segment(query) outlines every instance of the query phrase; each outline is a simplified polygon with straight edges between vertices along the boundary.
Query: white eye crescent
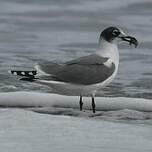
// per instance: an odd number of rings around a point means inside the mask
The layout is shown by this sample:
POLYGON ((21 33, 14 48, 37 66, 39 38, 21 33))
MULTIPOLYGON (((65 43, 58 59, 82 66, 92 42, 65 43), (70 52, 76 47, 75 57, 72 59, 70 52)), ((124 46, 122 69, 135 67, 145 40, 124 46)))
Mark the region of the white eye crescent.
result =
POLYGON ((118 36, 120 32, 119 31, 115 29, 115 31, 114 29, 112 33, 114 36, 118 36))

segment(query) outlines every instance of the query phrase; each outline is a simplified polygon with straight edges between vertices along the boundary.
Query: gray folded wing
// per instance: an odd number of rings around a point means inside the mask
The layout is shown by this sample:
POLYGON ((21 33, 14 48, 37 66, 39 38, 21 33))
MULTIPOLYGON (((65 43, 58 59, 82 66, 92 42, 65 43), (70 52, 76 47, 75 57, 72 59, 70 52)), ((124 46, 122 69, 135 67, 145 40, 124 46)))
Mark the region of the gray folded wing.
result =
POLYGON ((70 61, 66 62, 67 65, 76 64, 83 65, 87 65, 100 64, 104 64, 108 59, 109 58, 102 57, 98 55, 94 54, 92 54, 87 56, 81 57, 80 58, 70 61))
POLYGON ((45 72, 49 74, 51 74, 51 76, 47 78, 47 79, 65 82, 76 84, 88 85, 102 82, 108 78, 110 76, 111 76, 115 69, 115 65, 112 63, 110 67, 108 67, 105 65, 104 64, 108 59, 109 58, 104 58, 97 55, 89 55, 89 56, 78 58, 78 59, 67 62, 66 63, 62 65, 58 64, 54 64, 52 63, 51 65, 41 66, 41 69, 45 72))
POLYGON ((44 62, 42 62, 38 64, 40 69, 47 74, 53 75, 57 73, 59 71, 64 67, 64 64, 60 64, 52 62, 46 61, 44 62))

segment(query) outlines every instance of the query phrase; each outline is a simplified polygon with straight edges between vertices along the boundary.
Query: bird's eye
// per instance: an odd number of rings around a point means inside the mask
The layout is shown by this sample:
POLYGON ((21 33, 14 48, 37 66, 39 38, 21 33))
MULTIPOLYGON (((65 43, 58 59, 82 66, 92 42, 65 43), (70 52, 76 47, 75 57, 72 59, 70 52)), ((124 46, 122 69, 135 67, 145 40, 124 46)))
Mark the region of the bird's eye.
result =
POLYGON ((117 30, 113 30, 112 34, 113 36, 117 36, 121 33, 117 30))

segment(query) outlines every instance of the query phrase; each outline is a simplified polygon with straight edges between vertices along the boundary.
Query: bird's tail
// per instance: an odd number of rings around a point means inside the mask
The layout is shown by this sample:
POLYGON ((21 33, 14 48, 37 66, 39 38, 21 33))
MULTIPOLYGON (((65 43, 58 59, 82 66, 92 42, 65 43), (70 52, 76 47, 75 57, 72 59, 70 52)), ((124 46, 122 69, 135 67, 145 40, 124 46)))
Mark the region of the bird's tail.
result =
POLYGON ((10 70, 11 74, 18 76, 20 80, 29 81, 34 81, 35 79, 39 79, 35 77, 37 73, 37 71, 36 70, 28 71, 12 70, 11 71, 10 70))

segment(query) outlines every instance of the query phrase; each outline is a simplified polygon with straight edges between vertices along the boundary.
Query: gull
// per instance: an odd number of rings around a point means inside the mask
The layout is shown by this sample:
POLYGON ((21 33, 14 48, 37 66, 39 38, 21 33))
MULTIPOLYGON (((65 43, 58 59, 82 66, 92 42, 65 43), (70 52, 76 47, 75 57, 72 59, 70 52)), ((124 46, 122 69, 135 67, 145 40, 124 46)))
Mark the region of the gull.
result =
POLYGON ((11 70, 11 73, 20 77, 20 80, 24 80, 38 83, 48 85, 53 89, 55 93, 67 95, 75 95, 80 97, 79 104, 81 112, 83 108, 83 104, 82 97, 85 96, 90 96, 92 100, 92 109, 94 114, 96 111, 96 107, 94 98, 97 92, 109 84, 115 77, 117 73, 119 64, 119 57, 118 46, 117 46, 120 41, 124 41, 129 42, 130 45, 134 44, 137 48, 138 42, 136 38, 128 35, 121 29, 116 27, 108 27, 101 32, 99 39, 99 46, 97 50, 92 54, 85 56, 60 64, 51 62, 43 64, 39 64, 36 66, 36 70, 31 71, 27 71, 11 70))

